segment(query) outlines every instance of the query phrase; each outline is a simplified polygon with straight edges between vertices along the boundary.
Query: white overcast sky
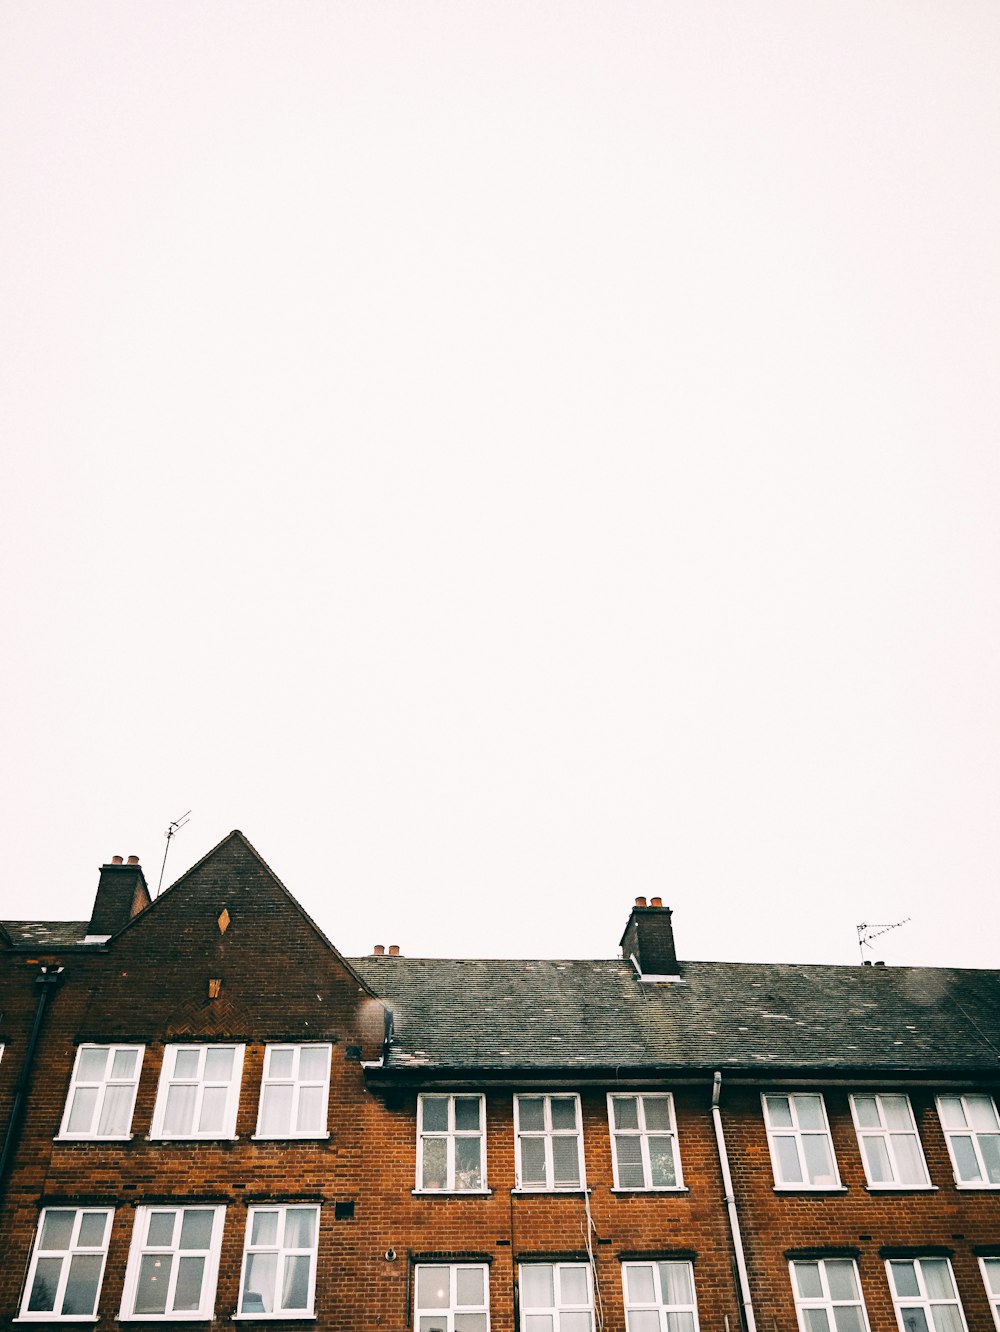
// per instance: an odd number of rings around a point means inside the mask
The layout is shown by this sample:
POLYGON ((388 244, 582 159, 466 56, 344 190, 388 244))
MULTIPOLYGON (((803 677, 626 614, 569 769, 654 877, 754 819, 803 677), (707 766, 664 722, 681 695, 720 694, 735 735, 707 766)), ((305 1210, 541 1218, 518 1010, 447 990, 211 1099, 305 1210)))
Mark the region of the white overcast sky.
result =
POLYGON ((3 916, 86 918, 102 860, 137 852, 155 886, 169 820, 194 810, 171 850, 168 881, 239 826, 343 952, 398 942, 409 955, 613 956, 633 897, 659 894, 672 906, 680 954, 686 958, 857 962, 856 925, 913 918, 869 953, 890 963, 1000 965, 1000 8, 991 0, 732 0, 182 3, 7 0, 0 12, 0 490, 3 916))

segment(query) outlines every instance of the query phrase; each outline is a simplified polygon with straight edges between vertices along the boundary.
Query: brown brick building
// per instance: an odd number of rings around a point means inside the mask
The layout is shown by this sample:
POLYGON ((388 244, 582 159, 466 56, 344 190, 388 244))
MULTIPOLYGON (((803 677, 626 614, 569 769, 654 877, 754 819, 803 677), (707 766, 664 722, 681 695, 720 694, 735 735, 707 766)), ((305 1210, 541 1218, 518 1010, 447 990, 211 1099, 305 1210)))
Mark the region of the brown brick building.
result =
POLYGON ((1000 971, 678 962, 668 908, 636 902, 622 940, 623 958, 591 961, 455 960, 341 956, 237 831, 152 903, 135 860, 105 865, 88 922, 8 922, 0 928, 0 1132, 0 1320, 5 1324, 303 1322, 363 1332, 727 1332, 1000 1332, 1000 971))

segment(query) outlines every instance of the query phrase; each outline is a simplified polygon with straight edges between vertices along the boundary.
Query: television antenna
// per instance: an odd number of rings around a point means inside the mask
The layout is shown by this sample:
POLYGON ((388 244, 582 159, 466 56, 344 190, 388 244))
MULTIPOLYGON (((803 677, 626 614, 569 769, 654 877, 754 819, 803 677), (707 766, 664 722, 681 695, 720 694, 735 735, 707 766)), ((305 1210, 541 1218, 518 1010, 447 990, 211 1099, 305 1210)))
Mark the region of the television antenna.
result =
POLYGON ((189 810, 170 823, 166 832, 166 845, 156 894, 157 898, 161 890, 167 858, 171 840, 178 831, 189 822, 192 810, 189 810))
POLYGON ((871 951, 871 944, 874 939, 909 922, 912 918, 906 918, 898 922, 890 923, 870 923, 862 922, 857 925, 858 942, 862 963, 865 961, 864 950, 867 946, 871 951))

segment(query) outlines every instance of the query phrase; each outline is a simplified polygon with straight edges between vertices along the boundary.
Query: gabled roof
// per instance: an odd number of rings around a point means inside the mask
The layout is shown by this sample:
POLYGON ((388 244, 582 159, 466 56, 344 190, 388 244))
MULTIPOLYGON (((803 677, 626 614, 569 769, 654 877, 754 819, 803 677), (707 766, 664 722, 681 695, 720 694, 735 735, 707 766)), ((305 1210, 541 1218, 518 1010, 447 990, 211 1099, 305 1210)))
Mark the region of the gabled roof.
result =
POLYGON ((631 964, 623 961, 443 960, 384 956, 353 959, 353 963, 394 1012, 394 1036, 385 1071, 432 1073, 436 1069, 517 1072, 602 1069, 649 1071, 725 1069, 758 1072, 789 1070, 822 1076, 851 1071, 896 1074, 916 1072, 1000 1077, 1000 971, 695 962, 681 964, 682 983, 642 983, 631 964))

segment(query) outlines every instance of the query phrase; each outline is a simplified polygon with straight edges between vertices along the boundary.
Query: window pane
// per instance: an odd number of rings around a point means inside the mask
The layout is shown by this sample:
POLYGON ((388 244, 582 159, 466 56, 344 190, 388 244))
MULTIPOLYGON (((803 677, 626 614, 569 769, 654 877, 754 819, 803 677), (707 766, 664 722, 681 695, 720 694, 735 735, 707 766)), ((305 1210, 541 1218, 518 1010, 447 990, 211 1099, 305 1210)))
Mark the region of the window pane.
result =
POLYGON ((481 1307, 485 1305, 484 1273, 482 1268, 476 1267, 459 1267, 456 1274, 456 1301, 459 1306, 481 1307))
POLYGON ((779 1128, 792 1126, 792 1120, 788 1097, 768 1096, 765 1099, 770 1125, 779 1128))
POLYGON ((144 1254, 141 1260, 133 1311, 137 1314, 160 1314, 165 1313, 169 1279, 173 1260, 171 1254, 144 1254))
POLYGON ((988 1288, 993 1295, 1000 1295, 1000 1258, 990 1258, 984 1260, 983 1267, 988 1288))
POLYGON ((795 1096, 795 1106, 798 1114, 799 1126, 803 1129, 825 1129, 825 1123, 822 1108, 822 1097, 814 1095, 800 1095, 795 1096))
POLYGON ((637 1098, 616 1096, 613 1100, 614 1124, 617 1129, 638 1129, 639 1125, 638 1114, 637 1098))
POLYGON ((685 1262, 670 1262, 659 1264, 661 1288, 664 1303, 670 1305, 685 1305, 694 1303, 694 1295, 692 1286, 690 1266, 685 1262))
POLYGON ((223 1047, 210 1047, 206 1052, 204 1076, 206 1081, 230 1081, 232 1076, 234 1055, 234 1049, 223 1047))
POLYGON ((282 1309, 304 1309, 308 1307, 309 1297, 309 1280, 311 1260, 310 1255, 287 1255, 285 1262, 282 1301, 281 1305, 282 1309))
POLYGON ((803 1137, 803 1146, 808 1176, 811 1183, 816 1184, 835 1183, 835 1177, 829 1143, 825 1136, 810 1134, 803 1137))
POLYGON ((656 1302, 653 1268, 651 1264, 630 1264, 625 1267, 625 1279, 627 1298, 627 1304, 648 1304, 656 1302))
POLYGON ((251 1232, 251 1245, 256 1246, 267 1246, 276 1245, 278 1228, 278 1212, 273 1210, 259 1211, 254 1211, 251 1232))
POLYGON ((892 1135, 892 1144, 898 1166, 900 1183, 909 1184, 922 1184, 927 1182, 927 1175, 917 1138, 912 1134, 904 1135, 892 1135))
POLYGON ((943 1125, 947 1128, 958 1128, 967 1127, 967 1122, 960 1097, 944 1096, 938 1099, 939 1114, 943 1125))
POLYGON ((901 1297, 919 1297, 920 1291, 913 1262, 891 1262, 890 1267, 896 1292, 901 1297))
POLYGON ((292 1080, 294 1071, 294 1050, 289 1047, 268 1047, 267 1074, 268 1079, 283 1080, 292 1080))
POLYGON ((458 1138, 455 1142, 455 1188, 460 1189, 471 1189, 481 1187, 481 1142, 479 1138, 458 1138))
POLYGON ((326 1081, 329 1053, 327 1049, 320 1047, 305 1047, 300 1051, 299 1078, 304 1081, 326 1081))
POLYGON ((195 1047, 188 1047, 175 1049, 173 1076, 178 1079, 194 1079, 198 1077, 200 1058, 200 1050, 195 1047))
POLYGON ((46 1212, 41 1238, 40 1248, 47 1251, 68 1249, 71 1242, 76 1213, 71 1210, 51 1210, 46 1212))
POLYGON ((694 1322, 693 1313, 687 1311, 683 1312, 668 1312, 666 1317, 667 1327, 667 1332, 694 1332, 694 1322))
POLYGON ((574 1097, 551 1097, 551 1120, 553 1130, 564 1130, 575 1129, 577 1124, 576 1101, 574 1097))
POLYGON ((931 1318, 936 1332, 963 1332, 962 1322, 957 1304, 950 1303, 946 1304, 933 1305, 931 1309, 931 1318))
POLYGON ((300 1088, 296 1128, 299 1133, 313 1132, 318 1133, 325 1131, 325 1107, 326 1089, 325 1085, 300 1088))
POLYGON ((640 1139, 636 1137, 618 1137, 614 1140, 618 1166, 619 1188, 642 1188, 644 1184, 640 1139))
POLYGON ((419 1328, 420 1332, 447 1332, 447 1326, 448 1320, 446 1312, 438 1315, 430 1316, 426 1315, 421 1317, 419 1321, 419 1328))
POLYGON ((795 1139, 788 1136, 781 1136, 774 1139, 774 1145, 777 1158, 777 1165, 780 1183, 793 1183, 802 1182, 803 1178, 795 1139))
POLYGON ((163 1131, 172 1134, 190 1133, 193 1122, 196 1094, 196 1087, 192 1084, 178 1084, 174 1083, 168 1089, 163 1122, 163 1131))
POLYGON ((460 1313, 455 1313, 454 1320, 455 1332, 486 1332, 487 1326, 487 1317, 485 1313, 460 1313))
POLYGON ((908 1130, 912 1132, 914 1126, 907 1096, 897 1095, 887 1095, 882 1097, 882 1106, 887 1128, 891 1130, 908 1130))
POLYGON ((277 1257, 275 1253, 255 1253, 247 1256, 246 1274, 241 1308, 244 1313, 270 1313, 274 1311, 274 1299, 277 1257))
POLYGON ((826 1265, 826 1273, 831 1299, 838 1301, 860 1301, 860 1295, 858 1290, 854 1265, 852 1261, 838 1260, 827 1260, 826 1265))
POLYGON ((870 1180, 874 1183, 892 1182, 893 1177, 887 1149, 884 1140, 880 1137, 868 1137, 861 1140, 870 1180))
POLYGON ((147 1231, 147 1244, 151 1246, 167 1246, 172 1245, 176 1213, 172 1211, 157 1211, 150 1213, 147 1231))
POLYGON ((986 1168, 988 1181, 992 1183, 1000 1183, 1000 1135, 984 1135, 979 1138, 979 1144, 986 1168))
POLYGON ((554 1302, 553 1269, 550 1264, 531 1264, 522 1266, 521 1271, 522 1296, 524 1305, 529 1308, 551 1307, 554 1302))
POLYGON ((422 1122, 424 1131, 446 1131, 448 1127, 448 1098, 433 1098, 423 1097, 422 1102, 422 1122))
POLYGON ((539 1097, 518 1097, 518 1119, 520 1130, 535 1131, 544 1129, 544 1116, 543 1099, 539 1097))
POLYGON ((574 1137, 555 1137, 552 1141, 554 1179, 555 1185, 579 1185, 580 1175, 578 1151, 578 1140, 574 1137))
POLYGON ((924 1259, 921 1263, 921 1269, 928 1295, 932 1299, 955 1299, 955 1294, 948 1263, 941 1259, 924 1259))
POLYGON ((455 1126, 457 1130, 478 1130, 480 1126, 480 1117, 481 1103, 478 1097, 455 1097, 455 1126))
POLYGON ((875 1097, 861 1096, 854 1096, 854 1103, 856 1118, 858 1125, 863 1128, 881 1128, 881 1123, 875 1097))
POLYGON ((98 1091, 97 1087, 83 1087, 77 1089, 73 1095, 71 1110, 67 1126, 67 1133, 90 1133, 97 1101, 98 1091))
POLYGON ((906 1332, 929 1332, 926 1316, 922 1307, 907 1307, 900 1310, 901 1321, 906 1332))
POLYGON ((864 1325, 859 1304, 845 1304, 835 1306, 833 1313, 836 1332, 864 1332, 864 1325))
POLYGON ((425 1138, 423 1142, 421 1187, 429 1189, 442 1189, 447 1187, 447 1140, 443 1138, 425 1138))
POLYGON ((286 1213, 284 1237, 284 1247, 294 1249, 312 1249, 314 1242, 316 1215, 315 1208, 289 1208, 286 1213))
POLYGON ((77 1072, 77 1080, 82 1081, 99 1081, 103 1080, 109 1052, 106 1048, 91 1048, 81 1050, 77 1072))
POLYGON ((54 1309, 55 1298, 63 1260, 59 1258, 40 1258, 37 1264, 28 1307, 29 1312, 48 1312, 54 1309))
POLYGON ((805 1322, 809 1332, 830 1332, 828 1315, 826 1309, 822 1307, 811 1307, 803 1310, 805 1322))
POLYGON ((522 1181, 527 1184, 544 1184, 546 1179, 545 1172, 545 1161, 544 1138, 521 1138, 522 1181))
POLYGON ((589 1303, 589 1287, 586 1268, 579 1266, 562 1266, 560 1274, 560 1303, 564 1305, 584 1305, 589 1303))
POLYGON ((267 1084, 263 1090, 261 1108, 261 1135, 279 1135, 290 1131, 293 1089, 290 1084, 267 1084))
POLYGON ((134 1079, 138 1054, 137 1049, 123 1049, 115 1052, 112 1063, 111 1074, 112 1079, 134 1079))
POLYGON ((213 1212, 206 1210, 185 1209, 182 1222, 179 1244, 180 1249, 206 1249, 210 1248, 214 1217, 213 1212))
POLYGON ((978 1095, 966 1097, 966 1104, 971 1127, 980 1132, 997 1132, 1000 1127, 998 1123, 996 1110, 991 1097, 978 1095))
POLYGON ((450 1270, 447 1266, 429 1265, 420 1265, 417 1270, 417 1306, 421 1309, 448 1308, 450 1301, 450 1270))
POLYGON ((591 1332, 591 1317, 589 1312, 579 1311, 581 1312, 562 1312, 559 1318, 560 1332, 591 1332))
POLYGON ((644 1097, 643 1101, 645 1124, 647 1131, 665 1131, 670 1129, 669 1103, 666 1097, 644 1097))
POLYGON ((128 1132, 130 1125, 133 1090, 132 1085, 111 1085, 106 1088, 97 1130, 100 1135, 122 1135, 128 1132))
POLYGON ((976 1182, 981 1180, 982 1176, 973 1146, 971 1137, 966 1136, 952 1136, 950 1141, 956 1164, 959 1180, 963 1182, 976 1182))
POLYGON ((648 1142, 651 1173, 651 1182, 654 1187, 668 1187, 676 1184, 676 1177, 672 1147, 672 1139, 668 1137, 651 1137, 648 1142))
POLYGON ((795 1262, 794 1267, 796 1282, 800 1297, 804 1299, 818 1299, 823 1297, 823 1290, 819 1270, 819 1264, 815 1262, 795 1262))
POLYGON ((222 1132, 224 1123, 227 1095, 227 1089, 223 1087, 208 1086, 204 1088, 198 1128, 199 1132, 203 1133, 222 1132))
POLYGON ((660 1332, 660 1321, 658 1312, 654 1310, 632 1310, 627 1312, 627 1332, 660 1332))
POLYGON ((177 1312, 189 1312, 197 1310, 200 1303, 205 1261, 204 1257, 181 1256, 178 1260, 178 1275, 172 1309, 177 1312))
POLYGON ((102 1247, 108 1218, 104 1212, 86 1212, 82 1214, 77 1240, 77 1247, 102 1247))
POLYGON ((553 1332, 553 1319, 552 1315, 529 1314, 524 1318, 525 1328, 525 1332, 553 1332))

